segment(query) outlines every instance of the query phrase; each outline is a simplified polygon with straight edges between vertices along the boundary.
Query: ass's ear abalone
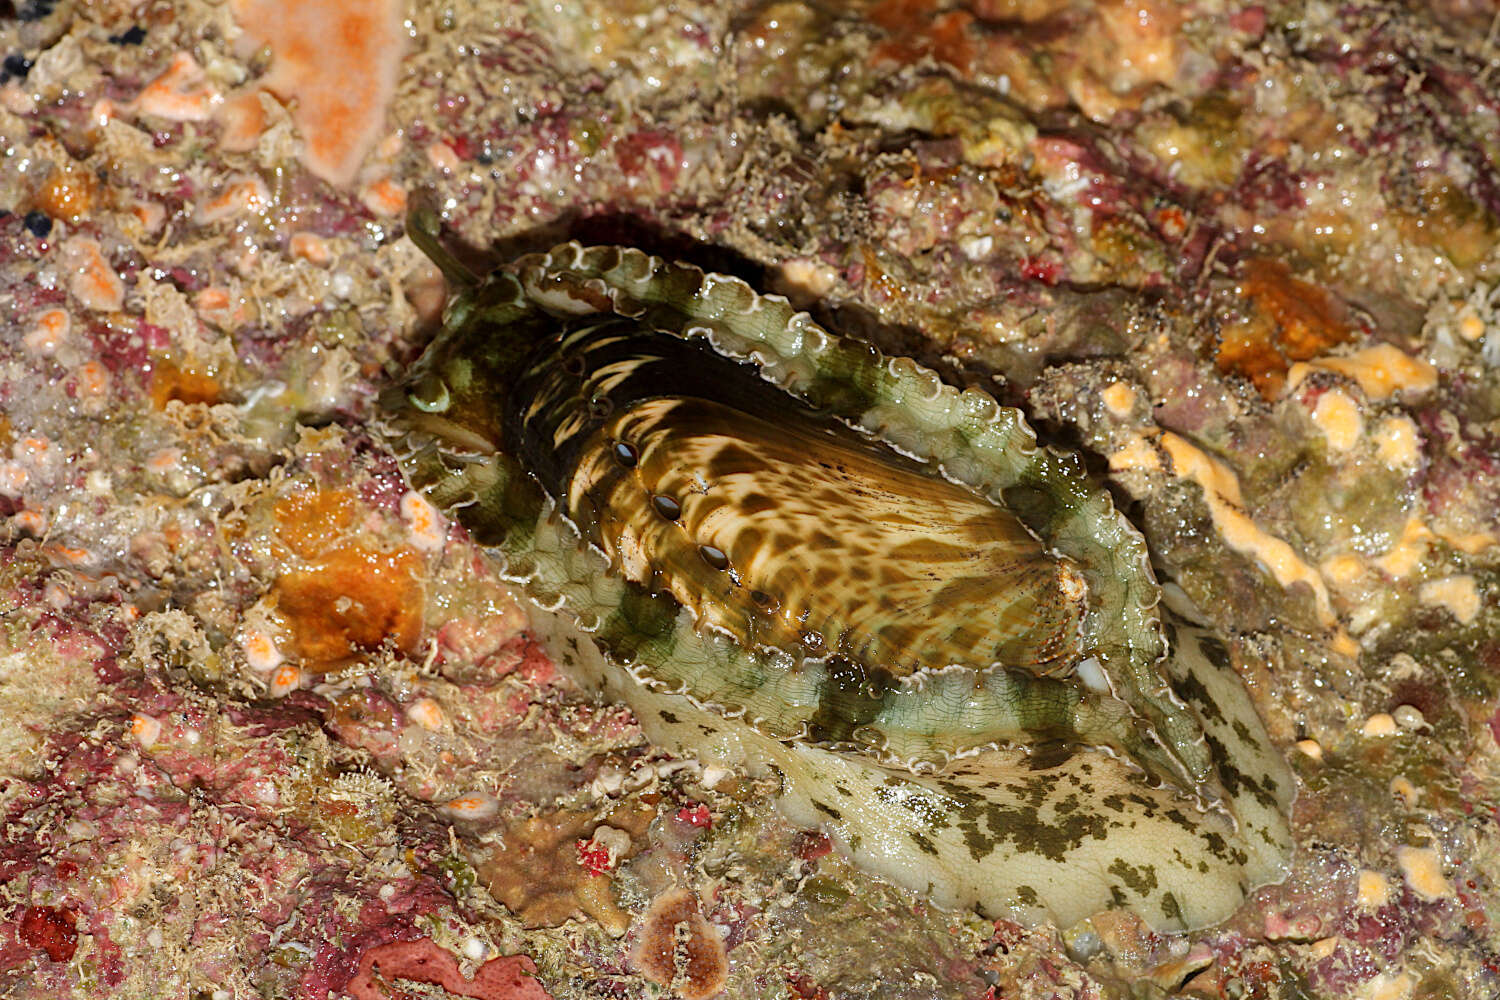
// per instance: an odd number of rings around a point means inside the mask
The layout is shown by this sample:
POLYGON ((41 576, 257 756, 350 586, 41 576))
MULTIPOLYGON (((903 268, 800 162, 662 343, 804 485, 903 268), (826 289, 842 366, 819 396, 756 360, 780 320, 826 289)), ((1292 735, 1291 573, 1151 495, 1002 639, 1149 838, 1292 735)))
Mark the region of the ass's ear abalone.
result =
MULTIPOLYGON (((1281 878, 1291 845, 1286 819, 1293 786, 1220 642, 1209 634, 1163 622, 1144 540, 1070 457, 1040 445, 1020 414, 976 390, 956 391, 923 366, 839 337, 741 281, 623 248, 564 245, 470 283, 449 305, 444 329, 403 382, 384 394, 388 430, 412 485, 468 528, 535 604, 534 627, 574 676, 632 705, 650 737, 689 755, 783 775, 782 807, 797 821, 826 829, 859 864, 948 905, 1069 924, 1100 909, 1127 905, 1161 930, 1204 926, 1230 915, 1253 887, 1281 878)), ((428 229, 414 234, 459 278, 428 229)))

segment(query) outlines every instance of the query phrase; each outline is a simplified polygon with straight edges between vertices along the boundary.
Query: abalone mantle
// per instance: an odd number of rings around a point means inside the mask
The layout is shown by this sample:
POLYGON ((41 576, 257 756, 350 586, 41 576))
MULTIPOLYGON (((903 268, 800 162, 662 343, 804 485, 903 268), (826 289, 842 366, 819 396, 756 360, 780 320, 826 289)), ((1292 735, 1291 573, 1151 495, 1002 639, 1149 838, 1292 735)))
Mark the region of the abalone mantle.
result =
MULTIPOLYGON (((1271 745, 1221 642, 1199 631, 1162 624, 1144 541, 1071 457, 1040 446, 1020 415, 979 390, 956 391, 920 365, 836 336, 746 283, 623 248, 564 245, 475 282, 450 302, 442 332, 402 383, 384 394, 390 433, 412 485, 466 526, 538 606, 533 626, 577 677, 632 705, 650 737, 685 753, 783 776, 782 808, 796 821, 825 828, 861 864, 946 904, 1070 923, 1102 908, 1128 905, 1161 930, 1198 927, 1227 917, 1253 887, 1281 877, 1289 850, 1290 773, 1271 745)), ((420 226, 412 234, 452 277, 466 279, 420 226)))

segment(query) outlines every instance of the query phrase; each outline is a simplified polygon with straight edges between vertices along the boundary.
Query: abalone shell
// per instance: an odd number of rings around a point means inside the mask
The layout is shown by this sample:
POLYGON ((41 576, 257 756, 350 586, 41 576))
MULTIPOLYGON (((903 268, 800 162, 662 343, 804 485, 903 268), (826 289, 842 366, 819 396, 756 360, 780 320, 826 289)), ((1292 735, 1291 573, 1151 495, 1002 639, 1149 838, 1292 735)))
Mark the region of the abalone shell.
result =
POLYGON ((1199 926, 1226 917, 1252 887, 1280 877, 1286 863, 1291 782, 1218 638, 1163 618, 1143 539, 1072 456, 1041 446, 1021 415, 978 389, 957 390, 917 363, 839 336, 741 281, 625 248, 564 245, 472 281, 439 247, 431 220, 418 219, 413 234, 464 288, 448 306, 443 331, 404 379, 385 394, 389 433, 412 484, 467 527, 538 607, 533 626, 582 681, 633 705, 649 735, 681 752, 782 775, 781 806, 799 821, 824 826, 858 862, 948 904, 1070 922, 1106 906, 1132 906, 1159 928, 1199 926))

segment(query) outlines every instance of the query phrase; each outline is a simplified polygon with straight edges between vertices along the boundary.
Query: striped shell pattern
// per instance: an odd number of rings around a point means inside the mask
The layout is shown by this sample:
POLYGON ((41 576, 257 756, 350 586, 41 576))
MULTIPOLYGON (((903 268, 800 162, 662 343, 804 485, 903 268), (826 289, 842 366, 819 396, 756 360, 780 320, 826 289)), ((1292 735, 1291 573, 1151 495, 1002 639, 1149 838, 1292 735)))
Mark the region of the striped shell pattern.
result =
POLYGON ((533 627, 576 678, 633 707, 649 737, 681 753, 782 777, 781 808, 795 821, 824 828, 858 864, 949 905, 1068 924, 1104 907, 1129 906, 1162 930, 1203 926, 1228 916, 1254 886, 1278 879, 1286 866, 1291 776, 1271 745, 1221 641, 1163 615, 1144 540, 1071 456, 1040 445, 1020 414, 980 390, 955 390, 927 368, 836 335, 744 282, 622 248, 563 245, 474 281, 438 246, 433 221, 417 219, 412 234, 463 288, 448 305, 443 331, 401 383, 384 394, 388 431, 412 485, 464 525, 534 603, 533 627))

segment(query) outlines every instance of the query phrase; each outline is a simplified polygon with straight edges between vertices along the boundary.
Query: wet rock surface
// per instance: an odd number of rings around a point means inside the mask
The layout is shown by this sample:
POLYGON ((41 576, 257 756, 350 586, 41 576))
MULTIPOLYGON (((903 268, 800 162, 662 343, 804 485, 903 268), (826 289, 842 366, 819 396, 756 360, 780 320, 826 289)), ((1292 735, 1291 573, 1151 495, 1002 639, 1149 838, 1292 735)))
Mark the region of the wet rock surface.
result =
POLYGON ((390 988, 468 996, 645 997, 686 991, 718 952, 657 942, 672 975, 641 964, 666 898, 692 942, 721 944, 728 997, 1488 997, 1500 990, 1496 919, 1500 448, 1495 49, 1480 5, 841 2, 829 4, 260 3, 149 5, 0 3, 0 303, 0 992, 27 997, 320 997, 390 988), (1221 926, 1191 935, 1157 935, 1118 912, 1051 929, 944 912, 860 873, 771 809, 768 784, 673 759, 646 743, 629 712, 588 699, 527 639, 525 614, 471 539, 410 493, 370 426, 376 394, 426 343, 444 299, 440 276, 402 234, 407 200, 430 195, 480 267, 566 238, 635 244, 783 292, 832 327, 917 356, 1024 409, 1049 440, 1076 450, 1146 534, 1171 601, 1219 630, 1300 783, 1293 873, 1221 926), (248 19, 304 6, 343 75, 248 19), (531 898, 563 902, 532 914, 504 857, 549 851, 531 898))

